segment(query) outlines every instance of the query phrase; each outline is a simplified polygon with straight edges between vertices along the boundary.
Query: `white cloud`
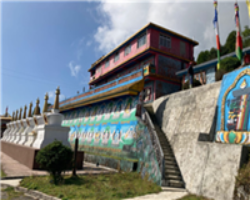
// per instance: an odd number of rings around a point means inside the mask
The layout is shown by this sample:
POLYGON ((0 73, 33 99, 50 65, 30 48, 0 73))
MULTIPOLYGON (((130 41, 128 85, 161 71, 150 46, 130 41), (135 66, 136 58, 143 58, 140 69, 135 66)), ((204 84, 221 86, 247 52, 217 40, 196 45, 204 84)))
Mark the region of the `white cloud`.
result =
POLYGON ((87 41, 86 46, 90 46, 92 43, 92 41, 87 41))
MULTIPOLYGON (((98 45, 98 49, 104 53, 107 53, 148 23, 151 22, 158 24, 176 32, 191 38, 199 42, 199 44, 195 49, 195 57, 202 50, 209 49, 216 46, 215 35, 212 22, 214 17, 214 7, 212 1, 168 1, 170 0, 162 1, 151 0, 145 1, 135 1, 136 3, 127 0, 117 3, 114 1, 102 1, 97 8, 98 12, 102 17, 100 24, 95 33, 94 38, 98 45)), ((229 32, 235 29, 235 25, 233 17, 234 15, 234 1, 220 1, 218 5, 220 33, 221 42, 223 45, 229 32)), ((248 14, 245 1, 240 1, 239 4, 240 10, 241 26, 243 27, 248 24, 248 14)))
POLYGON ((72 60, 69 64, 69 66, 71 73, 72 76, 77 77, 78 74, 81 68, 81 66, 79 65, 74 65, 74 63, 72 60))
MULTIPOLYGON (((48 92, 49 98, 49 102, 52 104, 54 104, 55 96, 55 91, 50 91, 48 92)), ((65 99, 65 95, 64 94, 60 94, 59 97, 59 101, 61 101, 65 99)))

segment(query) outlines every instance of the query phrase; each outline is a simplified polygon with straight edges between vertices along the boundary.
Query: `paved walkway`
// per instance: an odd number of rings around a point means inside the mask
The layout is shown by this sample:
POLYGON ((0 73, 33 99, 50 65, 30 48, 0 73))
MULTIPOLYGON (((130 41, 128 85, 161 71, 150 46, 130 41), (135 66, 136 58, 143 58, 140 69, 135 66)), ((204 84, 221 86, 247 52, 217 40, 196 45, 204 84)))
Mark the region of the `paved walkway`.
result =
MULTIPOLYGON (((15 160, 8 156, 2 152, 1 153, 1 165, 2 169, 8 177, 19 177, 26 176, 47 175, 49 174, 45 171, 41 170, 33 170, 29 168, 15 160)), ((116 172, 116 170, 100 166, 101 167, 97 167, 93 164, 84 162, 84 165, 82 170, 77 170, 77 174, 79 175, 88 174, 94 174, 105 173, 116 172)), ((69 171, 65 173, 67 174, 71 174, 73 172, 69 171)))

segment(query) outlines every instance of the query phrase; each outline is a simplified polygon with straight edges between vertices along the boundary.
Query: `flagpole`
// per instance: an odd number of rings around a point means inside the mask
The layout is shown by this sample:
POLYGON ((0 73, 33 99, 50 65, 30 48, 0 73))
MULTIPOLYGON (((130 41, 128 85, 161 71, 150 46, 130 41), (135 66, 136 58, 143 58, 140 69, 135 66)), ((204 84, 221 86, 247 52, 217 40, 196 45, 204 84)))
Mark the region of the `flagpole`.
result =
POLYGON ((215 32, 216 38, 217 54, 217 70, 221 69, 220 68, 220 45, 219 30, 218 17, 217 2, 216 0, 214 2, 215 12, 215 16, 213 21, 214 25, 215 32))

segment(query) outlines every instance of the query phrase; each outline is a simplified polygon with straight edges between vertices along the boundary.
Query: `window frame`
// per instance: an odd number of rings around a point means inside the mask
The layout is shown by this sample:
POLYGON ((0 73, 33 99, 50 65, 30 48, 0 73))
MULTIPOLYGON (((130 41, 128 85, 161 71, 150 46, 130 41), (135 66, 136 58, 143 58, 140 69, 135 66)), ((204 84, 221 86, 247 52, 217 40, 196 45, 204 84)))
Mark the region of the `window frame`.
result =
POLYGON ((129 44, 125 47, 124 52, 124 56, 126 56, 131 53, 131 44, 129 44), (130 52, 126 53, 126 50, 129 46, 129 51, 130 52))
POLYGON ((110 64, 110 62, 109 57, 105 62, 105 68, 108 68, 110 64), (108 66, 107 64, 108 62, 108 66))
POLYGON ((146 40, 147 33, 145 32, 143 33, 138 37, 137 42, 137 48, 139 48, 145 45, 147 41, 146 40), (141 46, 140 42, 143 37, 145 37, 145 44, 144 42, 141 46))
POLYGON ((119 59, 119 51, 117 51, 114 55, 114 63, 118 61, 119 59), (118 59, 117 57, 118 55, 118 59))
POLYGON ((182 56, 186 56, 186 43, 184 41, 180 41, 180 55, 182 56))
POLYGON ((168 49, 171 49, 172 39, 169 35, 164 34, 160 33, 159 38, 159 47, 163 46, 164 47, 168 49), (167 44, 167 39, 166 38, 170 39, 168 40, 169 42, 169 48, 167 45, 165 47, 164 43, 164 41, 162 45, 161 40, 161 39, 165 39, 166 44, 167 44))

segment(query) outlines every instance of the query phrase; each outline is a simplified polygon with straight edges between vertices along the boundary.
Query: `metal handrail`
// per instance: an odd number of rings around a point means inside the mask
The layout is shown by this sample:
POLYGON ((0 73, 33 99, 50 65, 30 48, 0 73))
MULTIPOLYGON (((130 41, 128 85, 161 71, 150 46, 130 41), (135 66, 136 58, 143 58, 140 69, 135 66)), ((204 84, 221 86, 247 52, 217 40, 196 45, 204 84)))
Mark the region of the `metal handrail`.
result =
POLYGON ((145 124, 147 127, 149 131, 153 147, 154 147, 156 155, 156 158, 160 168, 161 169, 162 179, 165 180, 165 168, 164 164, 165 164, 164 154, 161 146, 160 143, 158 136, 155 130, 154 124, 153 124, 149 115, 146 109, 142 108, 142 112, 145 117, 144 118, 145 124))

